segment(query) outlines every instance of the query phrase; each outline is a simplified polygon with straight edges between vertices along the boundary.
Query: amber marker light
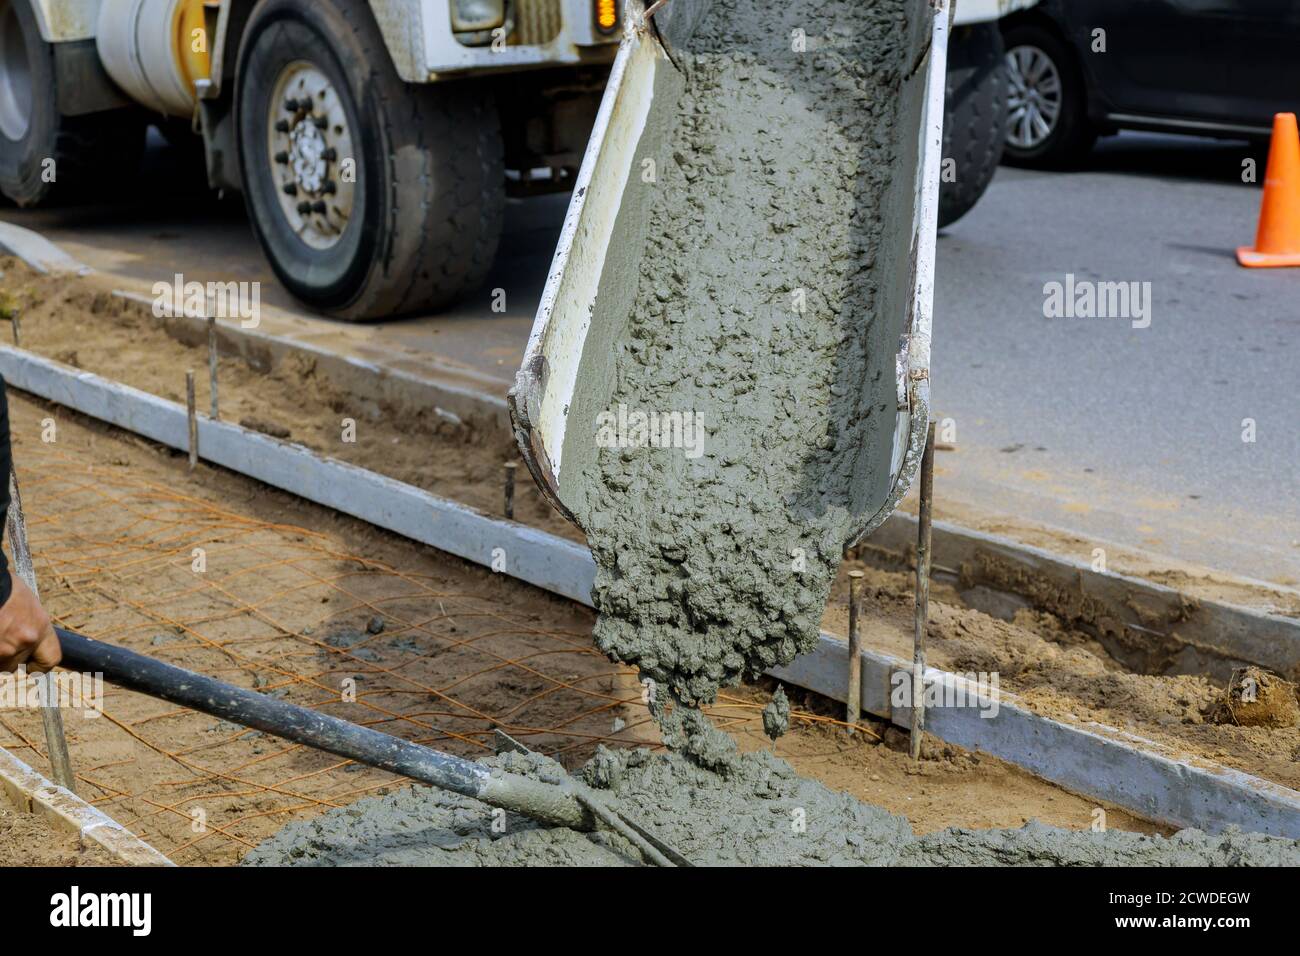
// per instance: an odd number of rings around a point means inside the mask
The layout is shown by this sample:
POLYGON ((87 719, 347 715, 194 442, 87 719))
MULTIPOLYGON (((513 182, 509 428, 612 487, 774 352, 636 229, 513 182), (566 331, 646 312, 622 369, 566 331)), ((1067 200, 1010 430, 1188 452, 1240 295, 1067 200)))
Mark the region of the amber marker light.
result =
POLYGON ((601 33, 608 34, 613 33, 617 26, 617 0, 595 0, 595 14, 597 27, 601 33))

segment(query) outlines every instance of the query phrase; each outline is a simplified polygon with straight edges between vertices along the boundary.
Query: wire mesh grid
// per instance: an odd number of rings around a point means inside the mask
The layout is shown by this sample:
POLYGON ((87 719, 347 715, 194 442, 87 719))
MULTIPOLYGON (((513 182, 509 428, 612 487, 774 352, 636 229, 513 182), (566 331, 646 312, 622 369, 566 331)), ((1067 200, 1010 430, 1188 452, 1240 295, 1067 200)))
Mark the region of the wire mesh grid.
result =
MULTIPOLYGON (((646 742, 646 713, 633 672, 612 664, 595 650, 580 617, 559 628, 537 606, 502 600, 504 582, 460 566, 451 575, 416 573, 348 552, 337 535, 260 520, 201 499, 182 483, 151 481, 124 469, 96 468, 63 447, 28 442, 22 446, 19 476, 44 604, 59 624, 159 659, 451 752, 477 757, 489 753, 495 726, 573 767, 602 743, 633 745, 646 742)), ((393 776, 133 693, 105 686, 102 715, 70 711, 65 718, 80 794, 180 863, 229 863, 295 816, 316 814, 399 783, 393 776)), ((0 744, 43 771, 48 767, 39 717, 29 710, 0 710, 0 744)))

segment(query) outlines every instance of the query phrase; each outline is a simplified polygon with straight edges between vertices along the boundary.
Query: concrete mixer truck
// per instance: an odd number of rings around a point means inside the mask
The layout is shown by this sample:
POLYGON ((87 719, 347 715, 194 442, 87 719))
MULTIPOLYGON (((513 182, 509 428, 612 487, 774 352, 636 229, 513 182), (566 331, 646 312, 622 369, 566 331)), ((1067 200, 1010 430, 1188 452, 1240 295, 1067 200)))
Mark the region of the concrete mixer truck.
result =
MULTIPOLYGON (((172 141, 200 137, 211 187, 243 194, 254 233, 280 282, 306 306, 351 321, 440 308, 482 283, 496 251, 507 195, 569 188, 577 171, 622 30, 622 0, 0 0, 0 192, 20 205, 114 197, 135 175, 150 124, 172 141)), ((952 222, 974 205, 990 179, 1001 152, 1005 104, 996 18, 1034 0, 961 0, 950 47, 949 134, 953 162, 943 179, 940 223, 952 222)))

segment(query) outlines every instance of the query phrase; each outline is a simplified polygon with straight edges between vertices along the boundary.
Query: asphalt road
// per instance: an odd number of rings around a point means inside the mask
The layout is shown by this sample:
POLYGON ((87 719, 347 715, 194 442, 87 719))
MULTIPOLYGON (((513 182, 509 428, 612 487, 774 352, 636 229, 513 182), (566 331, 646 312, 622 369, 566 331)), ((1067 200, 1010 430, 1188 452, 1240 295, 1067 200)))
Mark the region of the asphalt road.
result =
POLYGON ((935 413, 955 423, 957 451, 941 461, 950 474, 938 480, 945 493, 979 505, 1244 575, 1294 586, 1300 581, 1300 431, 1300 269, 1250 270, 1237 266, 1234 249, 1253 241, 1261 191, 1240 181, 1245 146, 1169 137, 1126 135, 1103 143, 1081 172, 1049 173, 1002 168, 980 205, 939 239, 933 356, 935 413), (1044 285, 1071 274, 1078 280, 1150 282, 1149 327, 1123 318, 1046 318, 1044 285), (1255 420, 1255 441, 1242 441, 1245 419, 1255 420))
MULTIPOLYGON (((936 417, 945 421, 954 450, 941 453, 936 488, 940 500, 985 513, 1005 514, 1234 573, 1293 586, 1300 584, 1300 509, 1295 472, 1300 460, 1300 270, 1245 270, 1236 265, 1233 249, 1253 239, 1260 191, 1239 181, 1244 145, 1127 134, 1103 143, 1080 171, 1044 173, 1002 168, 978 208, 939 237, 932 379, 936 417), (1150 282, 1150 325, 1134 329, 1132 318, 1046 318, 1043 310, 1048 282, 1150 282), (1255 441, 1242 442, 1243 419, 1255 420, 1255 441)), ((212 199, 181 155, 157 148, 138 191, 91 210, 0 210, 0 217, 39 230, 95 267, 141 284, 184 272, 187 279, 261 279, 264 302, 294 315, 306 315, 273 283, 237 201, 212 199)), ((485 289, 447 314, 342 329, 329 320, 307 317, 310 327, 368 355, 414 356, 471 370, 484 390, 504 393, 523 348, 565 208, 565 196, 511 203, 501 254, 485 289), (506 289, 506 313, 491 313, 491 289, 506 289)))

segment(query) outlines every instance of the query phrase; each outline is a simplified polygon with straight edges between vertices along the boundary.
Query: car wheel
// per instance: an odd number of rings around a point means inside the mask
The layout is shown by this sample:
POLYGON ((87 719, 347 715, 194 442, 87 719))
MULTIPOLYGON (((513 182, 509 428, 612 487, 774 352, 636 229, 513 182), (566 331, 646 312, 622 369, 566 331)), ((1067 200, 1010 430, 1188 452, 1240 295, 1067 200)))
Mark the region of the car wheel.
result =
POLYGON ((950 40, 946 87, 943 155, 946 174, 951 161, 952 175, 941 176, 938 223, 940 228, 955 222, 972 209, 986 190, 993 177, 1002 155, 1006 129, 1007 103, 1003 42, 996 22, 959 28, 950 40))
POLYGON ((1008 120, 1004 159, 1015 165, 1050 168, 1078 162, 1088 153, 1098 135, 1088 119, 1086 91, 1082 72, 1071 50, 1052 32, 1034 24, 1020 24, 1004 31, 1008 86, 1008 120))
POLYGON ((290 292, 309 306, 351 321, 443 307, 483 282, 498 245, 504 208, 503 144, 494 101, 478 84, 406 85, 397 75, 365 0, 262 0, 248 23, 238 65, 237 124, 245 195, 251 221, 275 273, 290 292))
POLYGON ((98 189, 117 195, 137 171, 144 146, 145 126, 142 116, 127 109, 68 118, 59 112, 53 47, 41 38, 30 0, 0 0, 0 192, 21 206, 31 206, 59 199, 90 196, 98 189))

